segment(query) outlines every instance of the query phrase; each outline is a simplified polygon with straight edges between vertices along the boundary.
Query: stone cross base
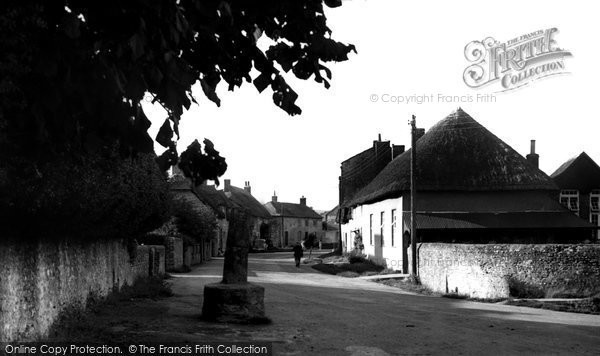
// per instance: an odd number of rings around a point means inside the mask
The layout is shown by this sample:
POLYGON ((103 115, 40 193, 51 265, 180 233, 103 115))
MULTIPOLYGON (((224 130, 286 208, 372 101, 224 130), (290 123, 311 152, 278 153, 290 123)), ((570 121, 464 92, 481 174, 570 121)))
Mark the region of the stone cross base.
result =
POLYGON ((204 299, 202 311, 202 316, 205 320, 221 322, 242 323, 267 323, 271 321, 265 316, 264 299, 264 287, 249 283, 238 283, 232 284, 215 283, 204 286, 204 299))

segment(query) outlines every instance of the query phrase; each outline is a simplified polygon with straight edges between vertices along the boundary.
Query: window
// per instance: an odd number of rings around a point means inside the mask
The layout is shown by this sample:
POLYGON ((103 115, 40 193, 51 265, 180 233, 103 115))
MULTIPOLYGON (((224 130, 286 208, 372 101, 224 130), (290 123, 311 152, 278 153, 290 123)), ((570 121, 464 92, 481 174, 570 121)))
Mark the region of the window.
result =
POLYGON ((307 219, 305 219, 305 226, 308 227, 309 225, 309 220, 307 219))
POLYGON ((590 213, 590 223, 591 223, 596 226, 599 226, 599 213, 590 213))
POLYGON ((370 214, 369 219, 369 237, 370 245, 373 245, 373 214, 370 214))
POLYGON ((306 231, 304 235, 306 241, 307 238, 308 240, 308 231, 306 231))
POLYGON ((395 242, 394 240, 395 236, 396 222, 396 211, 397 210, 393 209, 391 211, 391 246, 394 246, 395 242))
POLYGON ((297 233, 297 242, 301 242, 302 238, 302 233, 303 232, 299 231, 297 233))
POLYGON ((590 211, 593 212, 600 212, 600 190, 592 190, 590 194, 590 211))
POLYGON ((285 238, 284 242, 284 246, 288 246, 289 244, 289 232, 287 231, 285 231, 285 235, 284 240, 285 238))
POLYGON ((318 221, 319 220, 314 219, 316 220, 313 220, 313 226, 315 226, 316 228, 318 221))
POLYGON ((572 211, 576 214, 579 215, 579 194, 578 190, 562 190, 560 193, 560 203, 562 204, 572 211))
POLYGON ((385 214, 386 213, 382 212, 380 214, 380 232, 381 242, 381 246, 384 246, 384 222, 385 214))
POLYGON ((344 234, 344 246, 347 250, 348 246, 348 237, 347 235, 349 234, 345 233, 344 234))

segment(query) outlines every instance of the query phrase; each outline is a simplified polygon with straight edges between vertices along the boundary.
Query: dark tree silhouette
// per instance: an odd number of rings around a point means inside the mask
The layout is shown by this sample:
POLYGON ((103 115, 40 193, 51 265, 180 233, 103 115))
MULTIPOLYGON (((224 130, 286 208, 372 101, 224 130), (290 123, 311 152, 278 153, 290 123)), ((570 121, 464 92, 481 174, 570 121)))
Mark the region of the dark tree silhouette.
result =
MULTIPOLYGON (((179 136, 179 119, 195 100, 190 91, 198 80, 205 96, 219 106, 221 102, 214 89, 223 80, 231 91, 245 82, 252 83, 260 93, 270 87, 274 103, 290 115, 302 113, 295 103, 298 96, 287 84, 282 71, 303 79, 311 78, 328 88, 331 72, 323 63, 345 60, 354 47, 337 42, 330 37, 321 0, 275 0, 253 1, 231 0, 145 0, 125 1, 53 0, 15 1, 7 0, 0 5, 0 115, 0 154, 3 159, 16 155, 24 157, 33 164, 58 156, 75 156, 99 151, 117 145, 123 158, 153 151, 153 141, 147 133, 150 124, 140 103, 147 94, 169 113, 157 137, 157 142, 168 149, 158 161, 163 171, 178 161, 174 137, 179 136), (261 36, 269 37, 273 42, 264 53, 256 43, 261 36), (250 74, 254 68, 259 74, 254 79, 250 74)), ((341 0, 325 0, 328 7, 341 6, 341 0)))

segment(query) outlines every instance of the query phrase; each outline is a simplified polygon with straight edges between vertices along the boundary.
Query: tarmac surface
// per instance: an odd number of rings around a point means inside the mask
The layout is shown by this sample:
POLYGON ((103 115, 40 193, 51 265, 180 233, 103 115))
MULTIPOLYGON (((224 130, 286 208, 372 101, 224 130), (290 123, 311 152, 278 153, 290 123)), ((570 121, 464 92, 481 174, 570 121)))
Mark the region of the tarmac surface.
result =
POLYGON ((169 281, 175 296, 156 300, 146 299, 132 299, 103 307, 94 311, 84 324, 77 324, 73 327, 75 335, 84 340, 138 343, 163 342, 182 342, 202 344, 209 342, 272 342, 275 355, 342 355, 346 356, 419 355, 556 354, 600 354, 600 316, 569 313, 489 303, 482 303, 407 293, 399 289, 359 278, 346 278, 321 273, 304 264, 296 269, 291 252, 251 254, 249 258, 249 281, 265 287, 266 314, 273 322, 265 325, 244 325, 211 323, 201 320, 204 284, 221 281, 223 258, 218 258, 198 266, 189 273, 174 275, 169 281))
MULTIPOLYGON (((255 326, 225 325, 212 325, 220 333, 199 334, 200 339, 218 335, 229 341, 269 341, 274 343, 274 350, 276 355, 354 355, 453 354, 600 354, 600 316, 559 312, 546 310, 410 294, 399 289, 357 278, 346 278, 319 273, 306 264, 296 269, 291 253, 264 253, 249 255, 249 281, 265 286, 265 302, 267 315, 272 319, 272 324, 255 326)), ((201 310, 203 284, 220 281, 223 259, 215 259, 194 269, 191 273, 175 275, 173 281, 175 297, 167 299, 171 304, 169 315, 196 314, 201 310)))

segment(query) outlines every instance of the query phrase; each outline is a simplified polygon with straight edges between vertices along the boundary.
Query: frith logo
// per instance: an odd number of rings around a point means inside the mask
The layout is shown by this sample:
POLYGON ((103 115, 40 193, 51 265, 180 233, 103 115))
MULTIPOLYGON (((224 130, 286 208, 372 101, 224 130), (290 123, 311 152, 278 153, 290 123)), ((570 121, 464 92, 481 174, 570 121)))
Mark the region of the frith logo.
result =
POLYGON ((509 91, 527 85, 534 81, 545 77, 567 73, 565 69, 564 57, 572 56, 570 52, 558 47, 553 36, 559 31, 555 28, 550 28, 529 33, 501 43, 490 37, 480 41, 473 41, 466 45, 464 52, 466 59, 471 63, 465 70, 463 74, 464 81, 469 87, 478 88, 486 85, 499 84, 499 91, 509 91))

